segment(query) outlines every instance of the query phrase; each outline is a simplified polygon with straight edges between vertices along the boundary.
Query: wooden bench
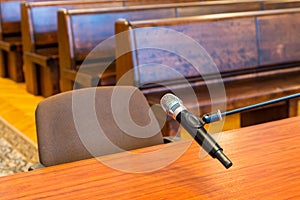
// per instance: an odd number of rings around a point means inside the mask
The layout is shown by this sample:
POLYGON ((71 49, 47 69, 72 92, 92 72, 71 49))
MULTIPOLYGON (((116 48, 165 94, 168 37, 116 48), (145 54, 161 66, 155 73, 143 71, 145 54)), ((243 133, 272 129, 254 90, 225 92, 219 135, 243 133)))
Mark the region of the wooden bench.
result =
MULTIPOLYGON (((1 60, 0 65, 0 77, 8 77, 18 82, 20 82, 24 80, 23 68, 22 49, 20 19, 21 21, 20 7, 20 3, 24 1, 18 1, 14 0, 10 1, 1 1, 0 4, 0 47, 1 51, 0 56, 1 60)), ((290 8, 299 6, 299 1, 293 0, 288 1, 268 0, 268 6, 264 6, 267 9, 290 8)), ((159 2, 156 0, 150 1, 136 0, 123 0, 123 6, 139 5, 144 4, 152 4, 159 2)), ((163 1, 159 1, 160 4, 164 3, 187 2, 193 2, 196 0, 165 0, 163 1)), ((28 2, 34 2, 32 1, 27 1, 28 2)))
MULTIPOLYGON (((24 82, 23 64, 22 53, 21 28, 21 19, 20 4, 25 1, 21 0, 2 0, 0 3, 0 51, 1 49, 0 56, 0 77, 8 77, 17 82, 24 82)), ((34 0, 27 0, 27 2, 34 2, 34 0)), ((44 1, 40 0, 38 1, 44 1)))
MULTIPOLYGON (((117 36, 116 45, 117 55, 116 72, 118 83, 137 86, 143 91, 150 104, 159 104, 161 97, 168 92, 173 92, 183 100, 185 106, 198 116, 215 111, 220 107, 221 111, 234 109, 291 94, 300 92, 300 9, 285 9, 281 10, 258 11, 198 16, 158 20, 135 21, 121 20, 116 22, 116 32, 126 34, 121 39, 117 36), (171 37, 170 29, 191 37, 196 43, 183 42, 184 38, 171 37), (203 47, 207 54, 199 47, 195 48, 194 44, 199 44, 203 47), (173 49, 174 53, 166 50, 173 49), (221 89, 223 84, 225 92, 221 89), (218 70, 214 69, 215 63, 218 70), (152 45, 152 49, 146 48, 152 45), (175 51, 176 47, 179 51, 175 51)), ((281 103, 241 114, 241 126, 244 126, 297 115, 297 100, 290 101, 281 103)), ((174 120, 167 125, 171 134, 176 134, 177 130, 172 128, 179 126, 174 120)))
MULTIPOLYGON (((15 81, 20 82, 24 81, 23 65, 22 52, 21 29, 21 21, 20 4, 26 1, 20 0, 2 0, 0 3, 0 51, 1 49, 0 58, 0 77, 9 77, 15 81)), ((141 0, 115 0, 123 3, 121 5, 126 6, 144 4, 154 4, 159 2, 157 0, 151 0, 147 1, 141 0)), ((193 2, 197 0, 159 0, 160 4, 164 3, 181 2, 193 2)), ((25 2, 34 2, 34 0, 28 0, 25 2)), ((39 1, 48 1, 46 0, 36 0, 39 1)))
MULTIPOLYGON (((65 10, 59 12, 59 46, 61 47, 60 56, 64 58, 60 60, 60 87, 61 91, 67 91, 74 88, 85 87, 98 86, 99 76, 103 79, 99 85, 110 85, 115 83, 115 77, 114 62, 105 74, 98 75, 101 70, 100 66, 88 68, 87 70, 82 70, 77 74, 79 68, 83 61, 93 48, 106 39, 114 34, 111 27, 112 22, 119 17, 126 17, 127 14, 125 10, 112 9, 108 10, 73 10, 65 10), (122 13, 113 18, 109 18, 112 20, 106 20, 107 24, 99 24, 97 29, 95 29, 97 18, 105 15, 109 16, 109 12, 116 13, 122 13), (86 24, 81 29, 77 29, 80 18, 85 18, 85 20, 92 20, 94 17, 94 21, 92 25, 86 24), (89 42, 87 42, 85 29, 94 36, 89 38, 89 42), (106 31, 110 29, 110 33, 106 31), (75 79, 77 83, 74 85, 75 79), (104 26, 109 28, 103 28, 104 26), (79 48, 79 42, 81 46, 79 48)), ((256 1, 246 2, 248 1, 238 2, 219 1, 184 4, 176 4, 165 6, 164 9, 174 7, 177 16, 187 16, 213 13, 241 11, 250 10, 271 9, 271 6, 265 6, 265 4, 272 5, 280 4, 285 8, 288 4, 282 4, 281 2, 273 0, 274 1, 256 1)), ((112 49, 106 51, 106 57, 102 58, 105 62, 101 66, 106 66, 108 61, 112 61, 114 58, 113 52, 107 55, 107 52, 112 52, 112 49)), ((144 7, 136 8, 136 10, 147 9, 144 7)), ((127 12, 132 12, 130 8, 127 12)), ((114 45, 113 45, 109 48, 114 48, 114 45)), ((297 4, 298 1, 293 1, 297 4)))
POLYGON ((22 26, 22 39, 24 59, 24 65, 26 84, 27 91, 36 95, 41 94, 46 97, 59 92, 58 61, 58 52, 57 29, 57 10, 61 8, 110 7, 123 6, 123 1, 60 1, 54 2, 43 2, 23 3, 21 4, 22 26))
POLYGON ((21 1, 1 1, 0 4, 0 63, 0 77, 9 77, 16 82, 20 82, 24 81, 24 77, 22 67, 22 51, 21 44, 20 15, 20 7, 21 1))
MULTIPOLYGON (((126 6, 126 0, 103 0, 95 1, 91 0, 87 1, 73 1, 57 1, 25 3, 21 4, 22 24, 22 40, 24 56, 24 65, 27 91, 28 91, 36 95, 41 94, 44 96, 49 96, 59 92, 58 75, 58 53, 57 30, 57 10, 61 8, 76 9, 82 8, 117 7, 121 7, 126 6)), ((151 0, 149 1, 141 1, 140 4, 152 4, 158 1, 151 0)), ((162 2, 168 3, 171 0, 163 0, 162 2)), ((190 1, 192 0, 185 0, 190 1)))
POLYGON ((115 84, 115 67, 114 62, 115 56, 114 43, 104 49, 100 49, 101 52, 98 55, 94 52, 92 57, 90 53, 96 46, 110 37, 114 36, 114 21, 120 18, 127 18, 133 20, 165 18, 192 15, 198 15, 212 13, 253 10, 261 10, 261 1, 246 1, 242 2, 224 1, 217 2, 205 2, 178 4, 141 6, 122 8, 98 9, 60 10, 58 13, 59 29, 58 27, 59 43, 60 71, 60 87, 61 91, 66 91, 81 87, 88 87, 100 85, 108 85, 115 84), (93 58, 88 59, 90 64, 84 64, 84 69, 82 68, 77 72, 88 54, 93 58), (100 73, 101 69, 109 66, 105 73, 100 73), (100 19, 106 19, 105 21, 100 19), (101 75, 100 84, 99 81, 101 75))

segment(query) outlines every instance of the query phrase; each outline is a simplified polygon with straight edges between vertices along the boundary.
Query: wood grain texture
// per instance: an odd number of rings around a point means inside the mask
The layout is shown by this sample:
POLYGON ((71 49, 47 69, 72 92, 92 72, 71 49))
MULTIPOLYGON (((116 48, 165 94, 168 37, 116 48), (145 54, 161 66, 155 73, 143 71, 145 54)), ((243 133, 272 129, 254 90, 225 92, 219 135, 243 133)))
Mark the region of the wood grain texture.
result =
POLYGON ((281 63, 285 63, 300 62, 300 44, 299 40, 300 34, 300 25, 299 27, 300 19, 300 13, 295 13, 293 14, 284 14, 272 16, 264 16, 258 17, 259 30, 260 58, 261 65, 269 65, 281 63))
MULTIPOLYGON (((225 132, 219 142, 227 155, 233 162, 233 166, 227 170, 216 160, 209 157, 199 158, 200 147, 194 142, 182 156, 172 164, 154 172, 136 174, 123 172, 107 167, 95 159, 86 160, 42 169, 0 178, 0 190, 1 196, 7 199, 37 199, 41 198, 48 199, 133 199, 298 199, 300 195, 300 153, 300 136, 299 127, 300 117, 296 117, 278 121, 225 132)), ((138 164, 146 169, 173 155, 175 151, 180 151, 191 141, 183 141, 165 145, 152 147, 135 151, 138 154, 117 154, 104 157, 101 159, 133 168, 138 164), (143 163, 137 159, 140 154, 153 151, 165 147, 166 152, 143 163)))
MULTIPOLYGON (((61 72, 62 75, 60 79, 62 91, 70 90, 75 80, 70 80, 70 74, 76 73, 82 62, 96 46, 115 34, 114 23, 117 19, 140 20, 170 18, 175 17, 200 15, 210 13, 218 13, 234 11, 256 10, 261 8, 261 1, 247 1, 242 3, 240 2, 225 1, 223 2, 203 2, 183 3, 163 4, 129 7, 125 8, 91 9, 69 10, 61 11, 58 13, 59 21, 59 48, 66 50, 60 51, 60 57, 66 58, 60 60, 61 72), (242 6, 246 3, 250 6, 246 8, 242 6), (231 7, 230 11, 227 7, 231 7)), ((106 60, 109 59, 114 60, 115 56, 115 46, 114 42, 110 42, 113 43, 105 48, 98 48, 93 54, 97 53, 99 58, 106 60)), ((99 68, 107 67, 107 62, 100 62, 98 58, 99 63, 99 68)), ((94 77, 102 76, 99 73, 94 75, 94 77)), ((112 66, 110 71, 116 70, 114 66, 112 66)), ((91 85, 86 85, 87 87, 91 85)))
MULTIPOLYGON (((165 34, 160 30, 152 30, 142 32, 138 30, 140 34, 136 33, 135 42, 136 49, 148 46, 161 47, 170 50, 181 48, 181 52, 185 54, 177 55, 169 51, 164 52, 156 48, 146 50, 142 49, 138 51, 137 56, 138 63, 137 75, 140 79, 138 84, 142 85, 146 83, 154 83, 168 81, 178 78, 178 74, 188 79, 194 77, 202 79, 202 76, 210 75, 214 73, 224 73, 232 71, 246 70, 258 66, 258 60, 254 17, 238 18, 227 20, 220 19, 212 22, 196 21, 189 23, 177 25, 176 23, 163 26, 159 26, 156 28, 167 28, 176 31, 176 35, 166 29, 165 34), (166 66, 175 69, 176 73, 162 72, 161 66, 166 66), (189 37, 196 42, 191 45, 186 41, 185 37, 189 37), (185 36, 181 38, 175 38, 179 32, 185 36), (148 35, 149 33, 154 38, 150 43, 148 35), (192 47, 196 44, 200 45, 198 49, 192 47), (150 63, 150 66, 142 67, 150 63), (161 34, 156 37, 152 35, 161 34), (164 45, 160 45, 162 40, 164 45), (195 63, 199 64, 196 67, 195 63)), ((139 26, 134 27, 134 24, 132 28, 139 28, 139 26)))
POLYGON ((280 9, 291 8, 295 8, 300 6, 300 1, 298 0, 287 0, 283 1, 279 0, 268 0, 264 2, 264 6, 263 4, 265 10, 274 9, 280 9))
POLYGON ((21 19, 20 8, 21 1, 1 1, 0 4, 0 8, 1 26, 2 26, 1 33, 3 34, 20 33, 20 23, 21 19))
POLYGON ((234 3, 235 2, 230 3, 226 3, 226 1, 212 1, 210 5, 208 1, 206 5, 206 7, 204 1, 203 3, 204 7, 192 7, 184 9, 183 8, 179 8, 177 9, 179 17, 180 16, 190 16, 194 13, 196 15, 202 15, 209 14, 220 13, 220 10, 222 10, 222 13, 239 12, 246 11, 258 10, 262 10, 263 4, 265 3, 261 2, 252 1, 240 2, 238 1, 234 3), (246 4, 247 6, 244 5, 246 4))
POLYGON ((57 31, 58 27, 57 20, 57 11, 62 8, 66 8, 70 9, 79 8, 108 7, 123 6, 123 1, 111 1, 62 1, 40 2, 23 2, 21 5, 22 22, 21 26, 22 34, 22 41, 24 56, 24 67, 27 90, 31 93, 37 95, 42 95, 47 97, 60 92, 59 85, 59 79, 58 44, 58 38, 57 31), (42 77, 56 77, 56 81, 54 78, 49 78, 45 82, 42 77), (28 56, 27 52, 35 54, 34 56, 28 56), (41 55, 38 51, 42 49, 44 53, 41 55), (47 64, 40 64, 45 61, 47 64), (50 68, 48 69, 38 69, 40 68, 50 68), (56 47, 56 51, 52 50, 56 47))
POLYGON ((124 4, 127 6, 145 5, 152 4, 163 4, 180 3, 197 2, 200 2, 200 0, 124 0, 124 4))
POLYGON ((43 97, 39 96, 35 96, 27 92, 26 89, 25 83, 17 83, 9 79, 5 78, 0 78, 0 115, 11 124, 23 133, 35 143, 37 143, 36 129, 35 122, 35 110, 38 103, 44 99, 43 97))
POLYGON ((1 62, 0 67, 1 71, 0 76, 3 77, 9 77, 17 82, 24 82, 24 76, 22 68, 22 63, 23 65, 22 58, 21 37, 20 20, 21 22, 20 11, 20 7, 21 1, 0 1, 0 36, 1 62))
POLYGON ((62 8, 69 9, 79 9, 99 7, 121 7, 123 2, 105 1, 84 2, 68 1, 65 2, 51 4, 51 3, 39 5, 38 3, 33 3, 28 5, 28 9, 32 10, 29 11, 31 18, 29 23, 32 24, 32 31, 36 37, 33 38, 35 41, 35 45, 39 45, 54 44, 58 45, 57 36, 57 11, 62 8))
MULTIPOLYGON (((72 22, 71 26, 73 35, 74 42, 74 50, 76 54, 85 53, 86 55, 101 42, 110 37, 114 36, 114 22, 121 18, 126 18, 134 20, 138 20, 145 19, 175 17, 176 15, 175 10, 171 8, 169 9, 156 9, 155 10, 153 6, 153 10, 144 10, 142 9, 138 10, 114 12, 114 11, 108 13, 105 11, 92 14, 84 14, 84 11, 82 11, 82 15, 78 15, 70 16, 72 22)), ((113 48, 108 50, 107 56, 114 56, 114 44, 113 48)), ((83 60, 86 56, 79 57, 75 60, 83 60)))

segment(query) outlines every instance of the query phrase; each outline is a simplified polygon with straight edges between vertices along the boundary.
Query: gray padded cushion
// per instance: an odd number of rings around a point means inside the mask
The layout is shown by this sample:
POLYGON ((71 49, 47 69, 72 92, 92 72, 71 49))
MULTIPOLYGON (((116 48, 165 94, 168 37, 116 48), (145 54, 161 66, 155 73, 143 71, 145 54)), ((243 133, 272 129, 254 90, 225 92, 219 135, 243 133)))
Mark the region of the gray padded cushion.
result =
MULTIPOLYGON (((36 123, 40 161, 43 165, 48 166, 75 161, 108 154, 120 152, 124 150, 130 150, 163 143, 162 133, 158 132, 153 133, 153 129, 157 130, 158 123, 155 119, 149 128, 147 126, 150 122, 149 111, 151 111, 147 101, 144 96, 137 88, 129 86, 109 86, 107 87, 88 88, 75 90, 58 94, 48 98, 40 102, 36 110, 36 123), (137 132, 134 136, 123 131, 124 127, 120 128, 117 124, 112 114, 112 107, 121 112, 129 109, 133 122, 139 126, 144 127, 144 129, 131 132, 137 132), (126 95, 133 93, 128 104, 126 101, 126 95), (112 93, 115 88, 115 96, 112 106, 112 93), (98 125, 103 129, 104 137, 99 129, 98 125), (117 147, 110 145, 110 141, 117 146, 117 147), (92 150, 92 154, 86 149, 88 143, 88 150, 92 150), (92 100, 96 101, 91 107, 92 100), (75 119, 77 128, 76 130, 74 119, 75 119)), ((125 128, 129 124, 126 115, 122 114, 118 114, 120 121, 125 122, 125 128)))

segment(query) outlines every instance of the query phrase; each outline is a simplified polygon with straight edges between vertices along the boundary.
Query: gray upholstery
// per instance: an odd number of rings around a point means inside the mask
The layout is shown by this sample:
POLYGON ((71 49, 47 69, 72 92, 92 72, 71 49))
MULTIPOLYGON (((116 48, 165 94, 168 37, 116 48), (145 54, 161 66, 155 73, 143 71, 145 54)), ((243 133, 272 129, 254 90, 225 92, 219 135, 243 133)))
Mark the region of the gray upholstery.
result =
POLYGON ((157 120, 153 118, 153 114, 144 96, 137 88, 129 86, 109 86, 107 87, 88 88, 75 90, 58 94, 48 98, 40 102, 36 110, 36 123, 38 142, 39 160, 44 166, 48 166, 75 161, 108 154, 120 152, 163 143, 163 139, 157 120), (125 113, 130 111, 130 117, 125 113), (128 102, 128 96, 130 96, 130 100, 128 102))

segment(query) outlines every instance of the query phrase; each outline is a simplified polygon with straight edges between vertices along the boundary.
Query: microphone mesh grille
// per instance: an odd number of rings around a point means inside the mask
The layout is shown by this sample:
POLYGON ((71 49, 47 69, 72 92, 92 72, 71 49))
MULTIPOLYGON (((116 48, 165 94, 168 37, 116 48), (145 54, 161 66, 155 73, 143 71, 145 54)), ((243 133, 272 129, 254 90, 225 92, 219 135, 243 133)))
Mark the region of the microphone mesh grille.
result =
MULTIPOLYGON (((173 108, 174 110, 174 104, 178 104, 177 103, 181 104, 181 100, 177 97, 174 95, 170 93, 165 94, 163 97, 162 97, 160 102, 162 107, 165 111, 169 111, 173 108)), ((173 110, 172 110, 173 112, 175 111, 173 110)))

